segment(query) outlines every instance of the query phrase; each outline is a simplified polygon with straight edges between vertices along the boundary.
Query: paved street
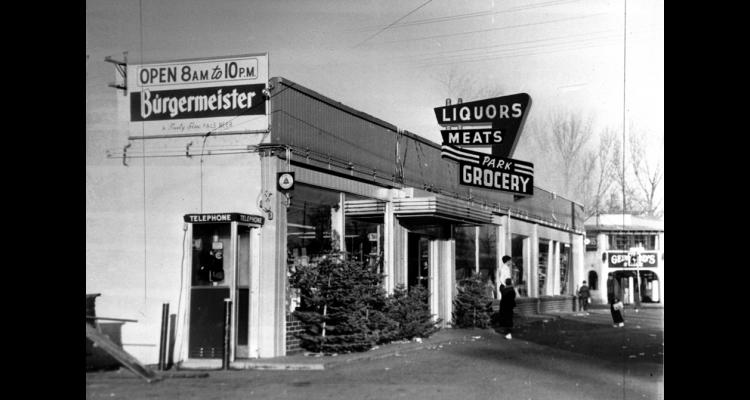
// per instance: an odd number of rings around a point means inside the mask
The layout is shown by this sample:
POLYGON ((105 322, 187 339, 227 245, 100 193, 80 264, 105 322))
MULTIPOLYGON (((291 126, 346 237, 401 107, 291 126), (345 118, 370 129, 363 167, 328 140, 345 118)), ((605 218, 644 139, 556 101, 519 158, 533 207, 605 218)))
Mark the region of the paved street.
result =
POLYGON ((476 331, 481 338, 463 343, 452 343, 390 357, 342 364, 319 371, 211 371, 209 378, 169 379, 150 385, 133 378, 106 378, 107 374, 87 374, 87 398, 174 399, 450 399, 663 399, 663 309, 643 309, 637 314, 630 310, 625 311, 625 328, 613 328, 608 310, 590 310, 590 315, 567 315, 527 320, 517 329, 513 340, 506 340, 499 334, 489 331, 476 331))

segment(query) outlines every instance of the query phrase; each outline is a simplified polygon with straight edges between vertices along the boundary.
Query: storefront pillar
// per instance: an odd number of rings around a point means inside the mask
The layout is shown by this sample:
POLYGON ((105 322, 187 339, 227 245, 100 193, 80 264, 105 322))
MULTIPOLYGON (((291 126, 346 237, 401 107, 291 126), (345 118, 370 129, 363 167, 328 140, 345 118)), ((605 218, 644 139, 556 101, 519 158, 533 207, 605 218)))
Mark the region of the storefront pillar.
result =
POLYGON ((384 261, 383 270, 385 275, 384 282, 384 287, 387 293, 392 294, 395 286, 395 270, 394 266, 396 257, 394 250, 396 242, 395 239, 395 227, 398 223, 393 212, 393 202, 385 202, 384 221, 383 255, 384 261))
POLYGON ((538 225, 532 223, 532 229, 531 236, 523 241, 524 251, 524 270, 528 271, 528 289, 529 297, 538 297, 542 294, 539 292, 538 269, 539 254, 538 225))
POLYGON ((455 276, 455 240, 449 239, 434 239, 429 241, 430 263, 429 280, 430 300, 429 298, 431 312, 435 317, 442 320, 440 327, 448 327, 452 319, 452 308, 453 300, 456 290, 454 282, 455 276))
POLYGON ((559 295, 561 292, 561 281, 560 248, 561 244, 558 240, 550 243, 551 248, 552 252, 552 260, 551 264, 552 268, 551 279, 552 295, 559 295))
MULTIPOLYGON (((571 284, 571 294, 577 295, 578 288, 582 285, 583 280, 588 280, 585 262, 584 239, 583 235, 579 235, 571 233, 570 236, 571 249, 570 260, 570 266, 569 266, 571 274, 570 280, 571 284)), ((601 284, 601 277, 599 277, 600 282, 597 283, 601 284)), ((587 283, 591 286, 591 282, 587 283)))
MULTIPOLYGON (((262 193, 269 194, 271 200, 263 211, 267 219, 260 240, 260 266, 258 276, 258 307, 260 311, 258 318, 258 347, 257 354, 262 358, 281 356, 286 355, 286 315, 285 311, 287 270, 286 261, 287 252, 286 247, 286 211, 285 198, 276 191, 276 174, 284 167, 282 161, 273 155, 261 154, 262 193)), ((251 354, 255 349, 250 349, 251 354)))
MULTIPOLYGON (((502 217, 494 216, 493 221, 496 225, 496 235, 497 239, 496 252, 496 264, 494 281, 495 283, 495 289, 499 294, 499 285, 504 283, 499 281, 500 268, 502 264, 502 257, 510 253, 510 241, 507 226, 507 216, 502 217)), ((512 284, 516 285, 517 281, 512 284)))
POLYGON ((344 211, 345 193, 339 193, 339 200, 338 205, 331 208, 331 242, 334 247, 343 252, 347 252, 345 237, 345 222, 344 211))
POLYGON ((553 295, 554 277, 554 261, 553 254, 554 256, 553 245, 554 242, 551 240, 547 242, 547 248, 545 249, 547 253, 547 275, 545 285, 544 295, 553 295))

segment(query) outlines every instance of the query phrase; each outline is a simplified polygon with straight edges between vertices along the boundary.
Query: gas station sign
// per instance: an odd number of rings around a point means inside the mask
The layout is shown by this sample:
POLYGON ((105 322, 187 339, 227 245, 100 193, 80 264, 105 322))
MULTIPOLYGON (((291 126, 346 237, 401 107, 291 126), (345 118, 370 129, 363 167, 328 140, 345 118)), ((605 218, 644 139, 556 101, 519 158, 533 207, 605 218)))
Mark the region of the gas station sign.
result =
POLYGON ((607 257, 608 263, 610 268, 653 268, 657 267, 657 260, 658 254, 654 251, 651 252, 647 251, 645 252, 636 253, 624 252, 608 252, 607 257))

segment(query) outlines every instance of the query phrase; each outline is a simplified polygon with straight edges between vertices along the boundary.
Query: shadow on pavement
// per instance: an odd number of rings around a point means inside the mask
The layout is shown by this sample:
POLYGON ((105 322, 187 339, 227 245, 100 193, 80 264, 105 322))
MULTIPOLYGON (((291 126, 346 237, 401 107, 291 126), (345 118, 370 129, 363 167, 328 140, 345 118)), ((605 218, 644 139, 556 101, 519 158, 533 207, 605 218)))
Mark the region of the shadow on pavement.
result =
MULTIPOLYGON (((639 329, 634 326, 627 325, 623 328, 615 328, 608 324, 602 323, 596 323, 566 318, 550 318, 545 321, 541 319, 528 320, 520 318, 513 331, 514 340, 523 340, 558 349, 600 359, 605 362, 620 366, 626 361, 629 365, 647 367, 650 363, 654 367, 663 365, 663 330, 645 327, 639 329)), ((497 333, 501 332, 500 328, 494 327, 497 333)))

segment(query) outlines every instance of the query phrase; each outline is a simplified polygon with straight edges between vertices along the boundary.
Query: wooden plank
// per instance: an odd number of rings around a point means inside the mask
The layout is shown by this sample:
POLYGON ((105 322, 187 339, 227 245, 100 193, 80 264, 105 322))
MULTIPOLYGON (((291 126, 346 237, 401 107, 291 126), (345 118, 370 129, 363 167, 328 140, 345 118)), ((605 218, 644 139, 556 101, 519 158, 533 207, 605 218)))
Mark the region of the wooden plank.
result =
POLYGON ((142 364, 128 353, 114 343, 108 338, 99 332, 94 327, 87 323, 86 326, 86 337, 96 344, 95 345, 105 351, 123 365, 137 375, 150 383, 160 380, 152 370, 142 364))
POLYGON ((114 318, 102 317, 91 316, 87 315, 85 319, 102 320, 110 321, 123 322, 138 322, 137 320, 131 319, 114 318))

